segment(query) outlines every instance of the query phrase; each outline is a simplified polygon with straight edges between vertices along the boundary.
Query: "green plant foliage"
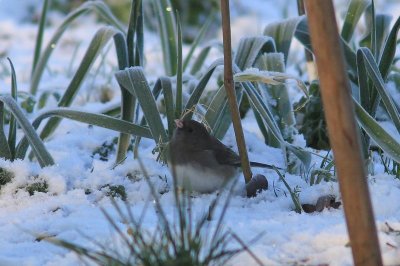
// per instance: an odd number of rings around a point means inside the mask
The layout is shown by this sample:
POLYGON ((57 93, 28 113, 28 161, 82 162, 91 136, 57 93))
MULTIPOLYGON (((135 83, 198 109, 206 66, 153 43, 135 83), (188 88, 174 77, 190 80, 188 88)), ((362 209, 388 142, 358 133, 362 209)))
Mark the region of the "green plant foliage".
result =
MULTIPOLYGON (((181 19, 183 27, 184 43, 191 43, 196 37, 199 31, 201 31, 201 25, 207 24, 207 18, 209 14, 218 11, 219 7, 219 2, 216 0, 207 1, 187 0, 184 1, 180 0, 171 0, 173 8, 177 10, 181 15, 181 19)), ((218 23, 214 22, 210 25, 213 25, 213 31, 216 31, 218 23)))
POLYGON ((171 76, 175 75, 177 72, 177 37, 177 28, 175 15, 171 4, 169 0, 153 0, 152 3, 154 7, 157 20, 158 24, 158 30, 161 40, 162 47, 163 51, 163 61, 166 75, 171 76))
POLYGON ((350 41, 352 37, 357 24, 361 16, 365 11, 372 1, 368 0, 351 0, 347 11, 346 14, 343 26, 341 31, 341 35, 344 41, 348 42, 350 41))
POLYGON ((126 201, 127 197, 127 195, 125 187, 122 185, 112 185, 108 184, 104 186, 103 185, 102 189, 106 189, 106 195, 109 197, 115 198, 118 197, 122 199, 124 201, 126 201))
POLYGON ((285 176, 282 174, 276 169, 274 169, 278 175, 280 179, 284 184, 290 195, 293 203, 295 212, 300 214, 302 211, 303 210, 301 204, 300 205, 299 195, 300 191, 299 188, 295 187, 296 188, 292 189, 291 188, 285 179, 285 176))
POLYGON ((10 182, 14 177, 14 173, 9 171, 4 168, 0 167, 0 187, 10 182))
POLYGON ((118 140, 117 138, 113 138, 112 141, 106 141, 99 147, 95 149, 92 153, 92 157, 100 156, 99 157, 99 159, 102 161, 108 161, 109 157, 110 154, 114 152, 115 152, 115 147, 117 144, 118 140))
MULTIPOLYGON (((4 96, 0 96, 0 110, 1 118, 3 117, 4 109, 4 105, 7 107, 11 114, 14 118, 23 131, 25 135, 24 136, 27 142, 26 147, 29 143, 32 148, 33 152, 37 159, 39 164, 43 167, 55 164, 50 154, 45 147, 42 141, 37 134, 35 130, 25 116, 21 109, 16 102, 11 96, 6 95, 4 96)), ((8 143, 4 141, 5 137, 3 126, 3 121, 1 121, 1 135, 3 139, 1 149, 2 153, 6 149, 10 150, 8 143)), ((9 153, 10 159, 12 159, 10 151, 9 153)))
POLYGON ((32 74, 31 81, 31 86, 30 90, 31 94, 36 95, 41 78, 45 68, 46 68, 49 59, 57 44, 64 33, 74 20, 85 14, 90 11, 93 11, 111 25, 112 25, 117 29, 121 31, 124 29, 120 22, 113 16, 109 8, 101 1, 88 1, 80 6, 80 7, 69 14, 55 32, 49 42, 41 53, 40 57, 35 65, 34 70, 32 74))
POLYGON ((40 56, 43 39, 43 35, 44 33, 47 16, 47 12, 49 8, 49 6, 50 0, 44 0, 43 5, 42 11, 39 24, 37 37, 36 40, 34 56, 32 68, 32 74, 34 71, 40 56))
POLYGON ((30 196, 34 195, 36 191, 37 192, 46 193, 48 192, 48 185, 46 181, 38 181, 40 182, 35 182, 26 186, 25 190, 29 193, 30 196))
MULTIPOLYGON (((125 42, 123 37, 121 33, 114 28, 110 27, 103 27, 98 30, 92 40, 74 76, 60 100, 58 104, 59 107, 65 107, 70 106, 78 91, 86 75, 93 64, 95 59, 99 54, 103 47, 107 44, 109 40, 113 37, 117 47, 121 46, 125 47, 125 42)), ((49 137, 54 131, 59 124, 61 120, 58 118, 51 118, 47 123, 43 129, 40 135, 42 139, 49 137)), ((124 57, 126 61, 127 59, 126 54, 124 57)), ((120 56, 119 60, 123 60, 120 56)), ((123 52, 125 55, 125 51, 123 52)))
POLYGON ((309 98, 303 97, 301 99, 295 106, 296 111, 296 115, 299 125, 299 133, 303 134, 306 141, 306 145, 315 149, 322 150, 329 150, 330 148, 326 122, 324 115, 321 96, 320 93, 319 82, 313 82, 309 87, 309 98))
POLYGON ((278 22, 269 24, 264 30, 264 34, 273 38, 274 40, 277 52, 283 53, 285 65, 287 62, 288 56, 291 43, 298 24, 302 17, 296 17, 290 19, 282 20, 278 22))
MULTIPOLYGON (((71 119, 77 121, 93 125, 98 126, 125 133, 139 136, 148 138, 152 138, 151 131, 147 127, 141 126, 122 120, 100 114, 96 114, 75 110, 68 108, 58 108, 53 110, 49 110, 40 114, 33 122, 31 126, 36 129, 44 119, 54 116, 58 117, 71 119)), ((17 147, 17 158, 23 159, 25 157, 28 146, 28 137, 22 138, 17 147)))
POLYGON ((141 225, 146 222, 147 203, 138 219, 134 214, 128 204, 123 208, 113 200, 112 202, 119 219, 127 227, 122 230, 118 221, 103 209, 105 217, 121 239, 123 244, 130 252, 129 256, 123 255, 117 250, 103 247, 96 251, 62 240, 47 237, 46 241, 65 248, 76 253, 77 255, 90 260, 99 265, 134 265, 157 266, 190 266, 225 265, 236 255, 244 251, 251 255, 258 265, 263 265, 237 235, 223 227, 223 222, 231 197, 234 183, 230 188, 229 193, 223 203, 221 194, 211 201, 209 210, 199 215, 194 215, 191 196, 189 192, 185 191, 178 192, 174 181, 174 203, 175 209, 172 220, 166 214, 166 209, 161 202, 160 197, 142 165, 142 170, 151 192, 153 205, 157 214, 157 227, 150 231, 141 225), (209 224, 211 220, 215 221, 215 227, 211 230, 209 224), (215 212, 218 204, 222 204, 222 211, 215 212), (231 247, 232 243, 239 244, 239 248, 231 247))
POLYGON ((129 91, 133 95, 135 95, 142 109, 147 122, 152 133, 153 138, 158 145, 164 144, 168 142, 168 137, 163 125, 160 115, 158 111, 155 99, 148 84, 141 67, 133 67, 128 69, 119 71, 116 74, 117 80, 121 86, 129 91))
MULTIPOLYGON (((393 67, 396 48, 397 37, 400 26, 400 16, 396 21, 390 30, 390 16, 382 14, 376 14, 373 1, 357 0, 352 0, 349 6, 341 33, 342 39, 341 39, 348 70, 349 78, 351 83, 353 96, 355 103, 356 116, 359 124, 363 130, 363 147, 365 156, 369 156, 370 146, 370 138, 394 161, 398 162, 398 151, 399 143, 383 128, 379 124, 376 120, 377 111, 379 106, 383 107, 391 121, 399 131, 400 129, 400 115, 399 110, 386 88, 385 84, 393 67), (367 25, 365 35, 358 44, 353 36, 357 24, 360 18, 364 13, 367 25), (365 47, 356 48, 363 45, 365 47), (356 51, 351 47, 355 47, 356 51)), ((306 19, 303 19, 298 25, 295 34, 296 38, 308 49, 312 51, 306 19)), ((303 124, 303 132, 311 131, 303 124)), ((322 140, 328 138, 320 133, 316 136, 323 136, 322 140)), ((303 119, 307 123, 307 119, 303 119)))

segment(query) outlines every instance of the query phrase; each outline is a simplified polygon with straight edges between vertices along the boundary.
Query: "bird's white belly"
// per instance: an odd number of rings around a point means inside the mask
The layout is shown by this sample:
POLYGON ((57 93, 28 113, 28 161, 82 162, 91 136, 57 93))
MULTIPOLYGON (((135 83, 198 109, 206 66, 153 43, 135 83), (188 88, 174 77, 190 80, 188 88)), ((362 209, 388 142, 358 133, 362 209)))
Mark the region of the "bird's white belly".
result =
POLYGON ((216 174, 215 171, 211 171, 208 169, 203 167, 199 167, 187 165, 175 165, 175 174, 177 185, 186 189, 203 193, 209 193, 217 190, 222 187, 227 180, 223 177, 216 174))

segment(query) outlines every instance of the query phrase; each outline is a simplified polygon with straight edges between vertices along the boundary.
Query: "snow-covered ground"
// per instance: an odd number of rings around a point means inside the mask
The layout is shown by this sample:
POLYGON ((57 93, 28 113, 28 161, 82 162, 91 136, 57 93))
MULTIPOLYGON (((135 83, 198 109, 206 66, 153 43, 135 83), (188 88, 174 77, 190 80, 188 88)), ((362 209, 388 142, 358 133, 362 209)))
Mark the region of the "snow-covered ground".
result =
MULTIPOLYGON (((91 153, 105 141, 117 136, 116 132, 75 122, 64 120, 46 146, 56 161, 56 165, 42 169, 35 162, 23 161, 12 162, 0 160, 0 167, 14 173, 14 179, 2 187, 0 193, 0 265, 78 265, 79 259, 73 253, 44 241, 37 241, 37 235, 53 236, 88 247, 96 247, 86 237, 92 238, 110 247, 116 246, 118 235, 104 217, 99 207, 109 211, 120 227, 125 228, 112 207, 107 185, 123 185, 127 193, 127 200, 135 214, 139 215, 148 199, 150 192, 137 162, 130 153, 124 163, 113 169, 113 157, 106 163, 91 153), (24 188, 39 181, 48 183, 48 193, 37 192, 31 196, 24 188)), ((265 265, 351 265, 352 261, 342 206, 338 209, 325 209, 322 213, 297 214, 284 185, 272 170, 254 169, 254 173, 263 173, 269 179, 269 190, 251 199, 244 197, 244 182, 241 176, 224 221, 227 228, 231 228, 245 243, 262 234, 264 235, 249 247, 265 265)), ((20 22, 27 16, 25 6, 36 1, 10 1, 0 0, 0 55, 11 57, 17 71, 19 90, 28 90, 36 29, 35 25, 20 22)), ((385 265, 400 265, 400 180, 382 173, 382 167, 377 167, 376 175, 368 178, 382 253, 385 265), (396 231, 390 231, 388 225, 396 231)), ((72 65, 74 69, 90 41, 90 37, 99 26, 91 16, 73 27, 65 36, 51 59, 49 69, 44 76, 40 89, 65 89, 71 77, 69 73, 71 57, 76 46, 80 47, 72 65)), ((247 1, 232 1, 234 7, 232 23, 232 32, 234 41, 243 36, 260 33, 267 22, 296 14, 296 1, 272 1, 251 0, 247 1)), ((74 105, 89 111, 97 112, 106 106, 95 102, 98 96, 95 88, 106 84, 112 92, 112 102, 119 101, 118 87, 114 80, 108 81, 116 62, 112 46, 104 67, 87 79, 74 105)), ((171 177, 166 166, 159 164, 152 152, 155 142, 143 139, 140 149, 140 155, 153 182, 160 192, 168 192, 160 195, 164 207, 171 216, 174 209, 173 193, 169 191, 171 185, 171 177)), ((251 112, 243 121, 249 154, 251 160, 283 166, 284 162, 281 150, 265 146, 251 112)), ((310 187, 302 177, 287 174, 286 179, 292 188, 299 186, 301 203, 315 203, 320 196, 330 194, 341 200, 336 182, 326 182, 310 187)), ((150 78, 163 74, 160 46, 157 36, 146 33, 145 46, 146 70, 150 78)), ((199 216, 207 209, 215 195, 196 195, 193 199, 193 211, 199 216)), ((377 2, 377 10, 390 13, 395 16, 400 15, 400 3, 390 0, 377 2)), ((245 252, 229 262, 233 265, 256 265, 254 260, 245 252)), ((1 72, 0 93, 9 93, 11 82, 6 72, 1 72)), ((153 229, 157 220, 154 211, 149 211, 143 224, 145 228, 153 229)), ((234 145, 234 136, 231 128, 223 142, 229 145, 234 145)), ((49 39, 55 28, 50 26, 45 35, 45 43, 49 39)), ((51 15, 55 25, 61 21, 58 15, 51 15)), ((298 135, 296 142, 305 145, 302 137, 298 135)), ((2 57, 0 64, 7 68, 7 62, 2 57)), ((338 1, 337 5, 342 11, 344 1, 338 1)), ((210 221, 211 228, 217 223, 215 219, 210 221)), ((35 9, 40 11, 41 5, 37 4, 35 9)))

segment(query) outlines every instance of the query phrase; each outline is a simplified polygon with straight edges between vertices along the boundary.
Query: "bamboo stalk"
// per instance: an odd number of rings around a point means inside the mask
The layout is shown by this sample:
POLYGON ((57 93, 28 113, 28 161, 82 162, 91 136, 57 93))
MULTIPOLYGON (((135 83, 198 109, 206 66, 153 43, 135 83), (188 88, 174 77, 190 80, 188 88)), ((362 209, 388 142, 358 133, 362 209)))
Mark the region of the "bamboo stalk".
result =
POLYGON ((359 134, 356 124, 350 86, 345 70, 345 65, 337 27, 333 5, 331 1, 311 0, 306 0, 306 8, 311 36, 311 42, 313 47, 321 85, 321 94, 327 122, 330 141, 334 155, 349 236, 355 265, 376 266, 382 265, 379 245, 369 193, 360 143, 359 134))
POLYGON ((241 164, 246 184, 251 180, 252 176, 245 142, 240 117, 238 104, 236 100, 236 94, 234 88, 232 65, 231 37, 230 23, 230 19, 229 0, 221 0, 221 8, 222 24, 223 38, 224 60, 224 85, 226 92, 230 109, 236 140, 238 147, 239 153, 241 160, 241 164))

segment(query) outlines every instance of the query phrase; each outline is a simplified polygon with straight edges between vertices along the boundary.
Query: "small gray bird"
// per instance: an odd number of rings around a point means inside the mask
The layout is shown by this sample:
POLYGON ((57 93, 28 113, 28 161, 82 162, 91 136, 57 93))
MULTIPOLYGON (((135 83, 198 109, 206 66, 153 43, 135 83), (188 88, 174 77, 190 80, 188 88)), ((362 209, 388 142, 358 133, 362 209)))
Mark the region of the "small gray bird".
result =
MULTIPOLYGON (((172 173, 175 174, 177 185, 188 190, 204 193, 209 193, 221 188, 224 184, 238 175, 241 164, 240 157, 232 150, 226 146, 208 132, 204 125, 194 120, 183 120, 175 119, 176 129, 169 144, 169 150, 170 154, 168 163, 172 173)), ((267 168, 273 168, 273 166, 255 162, 250 162, 251 166, 267 168)))

